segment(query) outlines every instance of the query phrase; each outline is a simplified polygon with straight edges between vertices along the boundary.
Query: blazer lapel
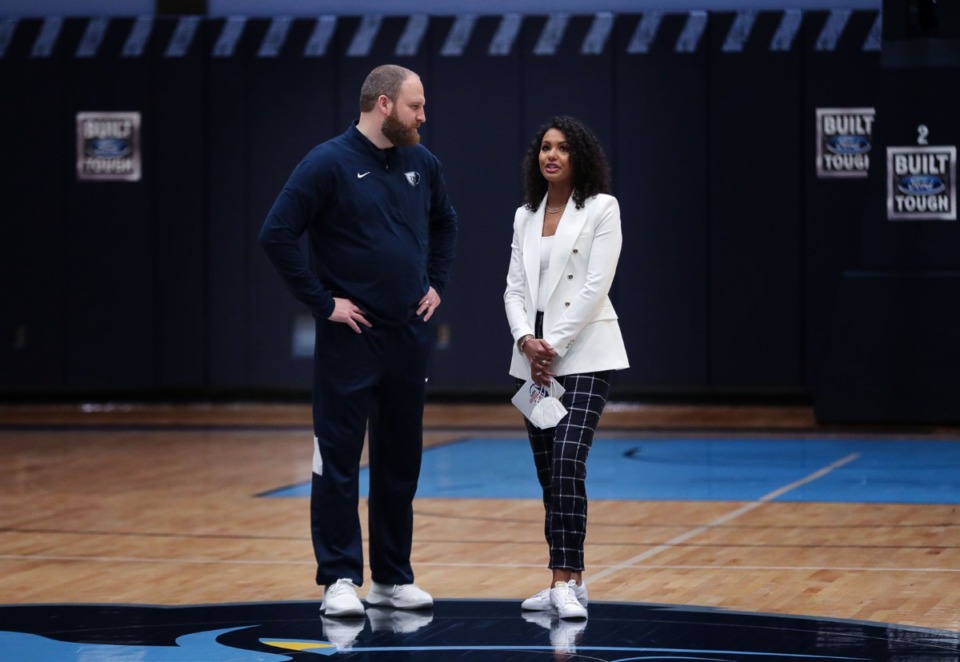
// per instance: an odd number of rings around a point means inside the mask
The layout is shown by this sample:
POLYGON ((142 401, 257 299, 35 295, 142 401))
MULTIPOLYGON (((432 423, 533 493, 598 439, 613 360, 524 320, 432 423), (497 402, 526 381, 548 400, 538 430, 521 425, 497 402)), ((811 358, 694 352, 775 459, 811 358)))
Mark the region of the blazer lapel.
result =
POLYGON ((549 267, 546 275, 547 281, 541 285, 548 288, 548 299, 559 282, 576 240, 580 234, 587 218, 586 207, 577 210, 571 196, 558 226, 550 259, 549 267))
POLYGON ((534 304, 538 299, 538 293, 540 273, 540 261, 541 239, 544 220, 544 203, 534 212, 530 212, 527 219, 523 241, 524 266, 526 273, 526 277, 534 304))

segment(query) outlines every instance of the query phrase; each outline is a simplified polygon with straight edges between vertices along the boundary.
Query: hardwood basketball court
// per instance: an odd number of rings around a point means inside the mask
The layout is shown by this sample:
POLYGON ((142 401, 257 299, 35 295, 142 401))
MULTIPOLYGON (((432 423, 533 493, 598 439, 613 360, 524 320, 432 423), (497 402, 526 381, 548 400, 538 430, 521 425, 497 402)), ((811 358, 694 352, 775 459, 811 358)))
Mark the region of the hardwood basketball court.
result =
MULTIPOLYGON (((159 405, 9 405, 0 409, 0 602, 7 604, 81 604, 191 605, 283 601, 319 601, 309 536, 307 499, 257 496, 310 478, 311 455, 310 407, 301 404, 159 405)), ((593 499, 590 504, 586 576, 592 602, 657 604, 886 623, 960 632, 960 515, 957 504, 795 503, 773 501, 650 501, 593 499)), ((518 601, 546 586, 546 548, 542 536, 542 505, 534 499, 463 498, 418 498, 415 504, 414 566, 418 583, 439 599, 494 599, 518 601)), ((604 415, 596 443, 625 436, 754 436, 772 440, 821 435, 934 440, 950 445, 960 441, 957 429, 819 429, 806 407, 727 407, 612 405, 604 415)), ((432 447, 471 437, 524 435, 517 412, 509 406, 430 404, 426 416, 425 445, 432 447)))

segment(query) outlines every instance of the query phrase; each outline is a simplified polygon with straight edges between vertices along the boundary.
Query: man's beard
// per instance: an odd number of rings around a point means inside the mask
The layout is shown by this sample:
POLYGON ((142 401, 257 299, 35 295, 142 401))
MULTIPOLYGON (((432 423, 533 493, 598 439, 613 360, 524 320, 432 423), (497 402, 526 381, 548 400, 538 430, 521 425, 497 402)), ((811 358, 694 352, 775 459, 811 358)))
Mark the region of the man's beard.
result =
POLYGON ((421 139, 416 126, 411 127, 404 124, 400 121, 395 112, 393 112, 384 119, 381 127, 381 131, 386 138, 395 146, 402 147, 412 146, 418 144, 421 139))

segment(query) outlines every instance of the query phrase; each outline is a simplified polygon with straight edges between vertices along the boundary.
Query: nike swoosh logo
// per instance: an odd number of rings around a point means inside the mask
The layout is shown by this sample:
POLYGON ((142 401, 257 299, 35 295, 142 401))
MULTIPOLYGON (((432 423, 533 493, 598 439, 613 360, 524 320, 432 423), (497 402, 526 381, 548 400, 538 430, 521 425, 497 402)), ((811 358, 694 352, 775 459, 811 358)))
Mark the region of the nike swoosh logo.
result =
POLYGON ((360 179, 361 179, 370 174, 370 171, 366 171, 368 172, 361 173, 357 173, 357 178, 360 179))

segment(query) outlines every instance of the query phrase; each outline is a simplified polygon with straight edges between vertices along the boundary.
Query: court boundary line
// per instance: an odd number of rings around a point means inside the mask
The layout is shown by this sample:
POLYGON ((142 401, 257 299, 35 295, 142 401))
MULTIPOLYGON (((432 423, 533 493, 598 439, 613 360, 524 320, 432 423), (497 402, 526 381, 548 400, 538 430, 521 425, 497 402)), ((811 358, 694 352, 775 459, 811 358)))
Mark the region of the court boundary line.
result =
POLYGON ((591 573, 591 581, 598 581, 619 572, 634 569, 638 563, 664 552, 668 551, 694 537, 710 531, 760 507, 789 492, 814 481, 860 458, 860 453, 852 453, 796 481, 792 482, 713 520, 707 524, 695 527, 670 539, 666 542, 638 554, 622 563, 617 564, 595 573, 591 573))

